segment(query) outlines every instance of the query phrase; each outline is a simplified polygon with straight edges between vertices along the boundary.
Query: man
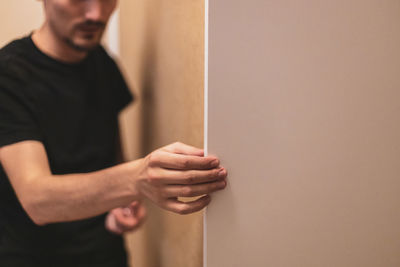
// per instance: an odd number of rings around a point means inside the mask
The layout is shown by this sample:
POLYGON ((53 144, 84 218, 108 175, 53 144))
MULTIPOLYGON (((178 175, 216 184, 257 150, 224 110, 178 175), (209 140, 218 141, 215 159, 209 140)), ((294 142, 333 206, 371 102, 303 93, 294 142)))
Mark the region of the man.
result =
POLYGON ((0 217, 3 225, 0 231, 0 266, 96 266, 113 267, 126 266, 126 255, 120 233, 138 228, 146 215, 139 199, 146 197, 164 209, 181 214, 186 214, 202 210, 210 201, 209 193, 225 188, 227 174, 215 156, 204 157, 202 150, 180 143, 175 143, 161 148, 138 160, 117 164, 116 156, 118 139, 118 114, 133 98, 116 65, 99 44, 106 24, 116 5, 117 0, 43 0, 46 20, 40 29, 26 37, 15 41, 0 50, 0 217), (191 197, 202 196, 189 203, 180 202, 177 197, 191 197))

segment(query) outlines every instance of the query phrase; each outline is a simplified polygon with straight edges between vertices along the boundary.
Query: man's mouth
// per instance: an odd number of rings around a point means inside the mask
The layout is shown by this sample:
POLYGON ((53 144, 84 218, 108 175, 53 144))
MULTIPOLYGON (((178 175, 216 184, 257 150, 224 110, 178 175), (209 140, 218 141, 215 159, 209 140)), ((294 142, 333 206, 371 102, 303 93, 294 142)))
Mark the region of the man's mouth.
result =
POLYGON ((79 30, 84 32, 87 33, 94 33, 98 31, 103 29, 103 27, 102 26, 92 25, 83 25, 78 27, 79 30))
POLYGON ((98 32, 104 29, 106 24, 100 21, 87 21, 77 25, 77 30, 82 32, 86 34, 93 34, 98 32))

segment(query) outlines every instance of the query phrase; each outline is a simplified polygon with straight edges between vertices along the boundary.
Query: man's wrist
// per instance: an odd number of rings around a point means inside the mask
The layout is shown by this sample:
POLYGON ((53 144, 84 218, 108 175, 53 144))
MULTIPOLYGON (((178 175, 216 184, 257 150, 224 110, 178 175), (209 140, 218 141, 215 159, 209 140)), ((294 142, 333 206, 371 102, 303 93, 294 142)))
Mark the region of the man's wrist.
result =
POLYGON ((139 159, 121 164, 120 165, 123 169, 124 167, 124 172, 126 175, 127 183, 127 187, 133 198, 133 200, 141 199, 142 195, 138 185, 138 181, 140 180, 140 174, 142 167, 144 159, 145 158, 141 158, 139 159))

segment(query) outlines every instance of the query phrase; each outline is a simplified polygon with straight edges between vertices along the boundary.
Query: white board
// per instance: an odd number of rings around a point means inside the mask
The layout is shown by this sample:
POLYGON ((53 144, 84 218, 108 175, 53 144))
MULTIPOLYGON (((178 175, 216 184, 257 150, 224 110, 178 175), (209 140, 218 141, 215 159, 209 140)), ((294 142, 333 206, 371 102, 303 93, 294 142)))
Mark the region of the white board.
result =
POLYGON ((205 266, 210 267, 324 267, 328 266, 355 267, 400 266, 400 0, 343 0, 331 1, 309 0, 214 0, 209 2, 208 101, 208 153, 220 156, 229 173, 229 185, 224 192, 215 194, 207 210, 206 225, 205 266))

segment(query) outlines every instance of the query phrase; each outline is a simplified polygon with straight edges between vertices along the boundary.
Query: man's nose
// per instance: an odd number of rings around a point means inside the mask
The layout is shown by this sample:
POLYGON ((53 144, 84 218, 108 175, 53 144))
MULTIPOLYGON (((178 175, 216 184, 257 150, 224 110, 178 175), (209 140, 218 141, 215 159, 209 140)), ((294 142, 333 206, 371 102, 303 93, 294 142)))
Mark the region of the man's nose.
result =
POLYGON ((101 2, 103 1, 96 0, 87 1, 87 3, 85 12, 85 16, 86 20, 99 21, 103 20, 102 19, 103 12, 101 2))

